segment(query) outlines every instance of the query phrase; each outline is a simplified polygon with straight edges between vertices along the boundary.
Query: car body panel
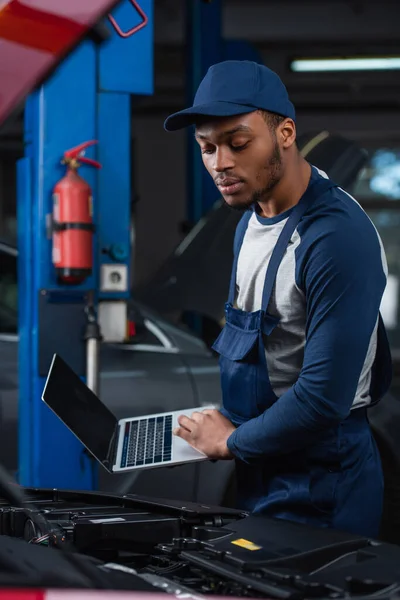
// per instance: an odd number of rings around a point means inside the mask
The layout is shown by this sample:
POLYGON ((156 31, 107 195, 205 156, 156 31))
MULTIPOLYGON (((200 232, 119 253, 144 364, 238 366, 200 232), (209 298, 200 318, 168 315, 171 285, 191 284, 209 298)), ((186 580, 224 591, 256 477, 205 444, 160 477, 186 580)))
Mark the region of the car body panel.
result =
POLYGON ((15 338, 4 338, 0 337, 0 460, 4 467, 13 472, 17 471, 18 429, 18 346, 15 338))
POLYGON ((2 90, 0 96, 0 124, 19 105, 38 83, 42 81, 88 32, 112 8, 117 4, 118 0, 70 0, 63 2, 52 0, 4 0, 0 6, 0 68, 2 80, 2 90))

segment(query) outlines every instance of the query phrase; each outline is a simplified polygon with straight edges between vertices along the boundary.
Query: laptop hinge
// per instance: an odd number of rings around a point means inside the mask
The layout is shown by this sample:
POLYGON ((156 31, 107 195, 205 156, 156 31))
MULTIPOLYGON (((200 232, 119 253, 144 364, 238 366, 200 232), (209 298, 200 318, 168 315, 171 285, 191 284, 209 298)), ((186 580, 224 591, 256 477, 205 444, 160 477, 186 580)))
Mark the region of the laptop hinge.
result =
POLYGON ((111 438, 107 454, 107 459, 103 461, 105 467, 112 470, 112 469, 115 464, 118 446, 119 435, 120 431, 120 425, 121 424, 117 423, 111 438))

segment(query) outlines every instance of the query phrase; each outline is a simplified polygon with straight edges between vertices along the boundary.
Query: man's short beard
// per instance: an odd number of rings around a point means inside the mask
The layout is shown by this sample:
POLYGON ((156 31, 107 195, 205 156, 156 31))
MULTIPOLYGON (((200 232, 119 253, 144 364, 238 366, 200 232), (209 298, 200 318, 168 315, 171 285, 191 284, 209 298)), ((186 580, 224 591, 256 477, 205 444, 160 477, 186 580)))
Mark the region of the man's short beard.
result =
POLYGON ((255 191, 251 196, 239 203, 229 204, 230 208, 241 211, 245 210, 261 201, 268 200, 271 196, 274 189, 280 181, 282 177, 281 169, 282 165, 282 159, 280 149, 275 135, 273 152, 265 168, 268 172, 268 182, 265 187, 255 191))
POLYGON ((270 158, 267 168, 269 172, 269 178, 267 184, 264 188, 255 191, 252 196, 250 204, 252 205, 261 201, 268 200, 272 195, 273 191, 282 178, 281 168, 282 166, 282 161, 280 149, 275 137, 275 142, 273 152, 270 158))

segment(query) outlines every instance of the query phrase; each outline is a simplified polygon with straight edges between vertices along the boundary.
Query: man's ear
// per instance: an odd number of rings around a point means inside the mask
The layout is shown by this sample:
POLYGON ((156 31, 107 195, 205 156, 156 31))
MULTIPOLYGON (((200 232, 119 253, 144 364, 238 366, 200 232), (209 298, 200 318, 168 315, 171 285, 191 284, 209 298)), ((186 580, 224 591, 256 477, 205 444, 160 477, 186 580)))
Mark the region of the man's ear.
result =
POLYGON ((284 149, 288 149, 295 143, 296 139, 296 127, 294 122, 292 119, 288 118, 279 125, 277 134, 278 134, 281 144, 284 149))

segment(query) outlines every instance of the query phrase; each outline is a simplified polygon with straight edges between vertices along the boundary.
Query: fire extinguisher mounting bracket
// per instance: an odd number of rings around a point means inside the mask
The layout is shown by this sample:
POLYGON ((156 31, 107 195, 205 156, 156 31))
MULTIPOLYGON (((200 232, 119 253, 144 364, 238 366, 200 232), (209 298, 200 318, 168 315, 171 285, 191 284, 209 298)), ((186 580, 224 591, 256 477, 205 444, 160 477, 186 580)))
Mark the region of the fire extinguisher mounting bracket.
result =
POLYGON ((71 229, 76 230, 81 230, 93 232, 95 231, 95 227, 93 223, 68 222, 59 223, 53 220, 53 231, 58 232, 66 231, 71 229))

